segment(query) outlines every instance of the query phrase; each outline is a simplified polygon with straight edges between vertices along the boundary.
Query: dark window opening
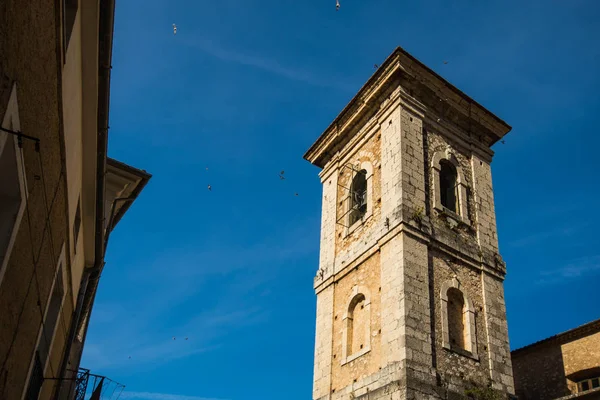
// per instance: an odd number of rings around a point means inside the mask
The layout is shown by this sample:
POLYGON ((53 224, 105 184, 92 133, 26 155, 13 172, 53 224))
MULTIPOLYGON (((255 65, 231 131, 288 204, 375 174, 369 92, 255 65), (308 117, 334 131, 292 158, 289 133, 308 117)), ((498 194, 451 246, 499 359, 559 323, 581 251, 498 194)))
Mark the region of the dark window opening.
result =
MULTIPOLYGON (((4 133, 0 132, 0 265, 2 265, 4 258, 8 256, 9 244, 12 234, 15 229, 22 201, 21 192, 17 153, 14 138, 4 133)), ((12 123, 10 126, 12 130, 12 123)))
POLYGON ((76 253, 77 249, 78 239, 81 223, 81 214, 80 203, 80 199, 78 199, 77 207, 75 216, 74 221, 73 230, 74 252, 76 253))
POLYGON ((350 226, 361 219, 366 214, 367 208, 367 181, 366 179, 367 171, 363 169, 364 170, 359 171, 353 179, 350 189, 350 226))
POLYGON ((354 354, 362 350, 363 346, 360 342, 365 338, 365 329, 367 329, 367 319, 369 316, 364 310, 363 306, 366 299, 363 294, 358 294, 351 301, 348 309, 346 355, 349 356, 354 354))
POLYGON ((583 392, 588 390, 595 389, 600 387, 600 378, 596 377, 594 378, 582 380, 577 383, 577 388, 578 392, 583 392))
POLYGON ((447 293, 448 299, 448 311, 447 315, 448 319, 449 337, 451 344, 461 349, 466 350, 465 345, 465 332, 464 309, 464 299, 461 291, 455 288, 450 288, 447 293))
POLYGON ((63 0, 63 36, 64 34, 63 42, 65 55, 68 47, 78 9, 78 0, 63 0))
POLYGON ((440 190, 441 202, 444 207, 453 212, 457 213, 457 172, 455 167, 449 162, 443 159, 440 163, 440 190))
POLYGON ((27 391, 25 399, 28 400, 37 400, 44 380, 43 373, 43 366, 40 360, 39 353, 36 351, 34 359, 34 364, 31 373, 30 377, 27 391))

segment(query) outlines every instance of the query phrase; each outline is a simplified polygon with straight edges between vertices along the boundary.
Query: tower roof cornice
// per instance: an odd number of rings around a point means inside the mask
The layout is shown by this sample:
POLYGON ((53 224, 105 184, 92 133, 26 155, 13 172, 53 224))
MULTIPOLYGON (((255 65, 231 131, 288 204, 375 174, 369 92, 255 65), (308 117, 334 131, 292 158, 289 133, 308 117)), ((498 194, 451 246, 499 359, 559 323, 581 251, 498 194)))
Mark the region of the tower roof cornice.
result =
MULTIPOLYGON (((400 47, 397 47, 394 51, 367 81, 304 155, 304 159, 319 167, 323 168, 339 148, 350 141, 358 130, 352 128, 369 112, 379 105, 384 99, 379 96, 391 87, 398 86, 402 77, 418 83, 427 90, 428 95, 438 97, 451 107, 454 114, 453 119, 466 123, 476 131, 482 142, 487 146, 491 146, 509 132, 511 128, 508 124, 464 93, 400 47)), ((435 113, 439 110, 431 108, 431 112, 435 113)))

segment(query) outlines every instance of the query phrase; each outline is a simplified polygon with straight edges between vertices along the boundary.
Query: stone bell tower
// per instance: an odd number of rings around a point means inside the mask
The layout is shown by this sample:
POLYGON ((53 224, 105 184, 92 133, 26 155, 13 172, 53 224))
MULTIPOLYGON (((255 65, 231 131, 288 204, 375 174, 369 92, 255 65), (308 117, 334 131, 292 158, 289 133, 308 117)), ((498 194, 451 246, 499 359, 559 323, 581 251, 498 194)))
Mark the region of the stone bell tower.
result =
POLYGON ((490 165, 494 152, 489 148, 511 130, 508 125, 399 47, 389 57, 306 153, 304 159, 323 169, 320 176, 323 185, 320 262, 314 285, 317 296, 317 309, 313 396, 314 400, 361 399, 461 399, 469 389, 514 394, 503 288, 506 266, 499 255, 490 165))

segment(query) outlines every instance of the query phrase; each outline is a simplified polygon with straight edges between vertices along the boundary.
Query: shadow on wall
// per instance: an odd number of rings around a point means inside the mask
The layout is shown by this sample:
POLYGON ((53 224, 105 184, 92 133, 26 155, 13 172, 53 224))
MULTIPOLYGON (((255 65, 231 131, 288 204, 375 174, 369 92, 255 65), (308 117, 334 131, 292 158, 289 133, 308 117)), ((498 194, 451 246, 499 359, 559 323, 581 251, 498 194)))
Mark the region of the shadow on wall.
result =
POLYGON ((513 369, 516 394, 520 400, 551 400, 572 394, 568 386, 563 357, 560 344, 554 344, 541 351, 531 352, 525 351, 517 355, 513 354, 512 357, 513 369))

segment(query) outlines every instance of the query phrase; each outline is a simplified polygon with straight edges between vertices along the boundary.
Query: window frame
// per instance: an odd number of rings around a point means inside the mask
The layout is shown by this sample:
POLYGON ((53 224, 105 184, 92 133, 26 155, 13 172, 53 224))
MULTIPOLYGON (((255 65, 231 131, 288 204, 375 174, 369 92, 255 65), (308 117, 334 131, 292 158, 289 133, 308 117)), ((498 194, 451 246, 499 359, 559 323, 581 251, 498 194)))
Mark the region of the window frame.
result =
MULTIPOLYGON (((27 186, 26 175, 23 169, 23 164, 22 154, 18 145, 18 141, 17 137, 9 133, 0 131, 0 157, 7 146, 14 145, 16 164, 16 171, 19 184, 20 196, 20 202, 15 220, 12 226, 7 245, 0 266, 0 286, 3 280, 22 220, 27 202, 27 186)), ((8 103, 2 121, 2 127, 14 131, 20 132, 20 123, 18 102, 17 95, 17 85, 15 82, 12 87, 8 103)))
POLYGON ((460 213, 458 197, 459 199, 458 190, 458 176, 455 165, 446 160, 442 159, 440 162, 439 182, 440 186, 440 202, 444 208, 456 213, 460 213), (446 186, 450 177, 445 175, 444 173, 445 168, 448 175, 451 175, 452 181, 450 182, 453 186, 451 188, 446 186), (453 199, 453 206, 451 207, 449 196, 453 199), (453 193, 448 193, 451 189, 453 193), (444 200, 446 197, 446 203, 444 200))
POLYGON ((348 306, 342 320, 342 355, 340 363, 344 365, 368 353, 371 349, 371 345, 370 341, 371 337, 371 298, 370 291, 365 286, 353 286, 352 293, 348 302, 348 306), (365 338, 364 337, 365 343, 362 349, 352 354, 348 354, 349 335, 351 331, 350 327, 353 322, 352 314, 354 309, 353 303, 358 296, 364 297, 364 311, 366 315, 365 338))
POLYGON ((596 389, 600 388, 600 376, 595 376, 597 377, 593 377, 579 380, 580 381, 575 382, 577 390, 577 393, 583 393, 596 389), (584 390, 582 387, 583 383, 587 383, 589 386, 589 388, 584 390), (597 386, 593 387, 593 382, 591 382, 595 380, 598 382, 597 386))
POLYGON ((472 301, 470 299, 461 288, 460 281, 456 277, 443 283, 440 290, 440 299, 442 326, 442 344, 445 349, 461 354, 474 359, 478 360, 476 329, 475 312, 472 301), (450 335, 448 313, 448 291, 453 288, 462 294, 464 302, 463 318, 464 322, 464 338, 465 348, 458 348, 450 343, 450 335))
POLYGON ((461 167, 456 157, 449 147, 444 151, 436 151, 432 159, 431 168, 433 180, 433 202, 434 209, 441 213, 449 215, 468 225, 471 225, 468 215, 468 198, 466 180, 461 167), (457 175, 456 212, 454 212, 443 205, 441 201, 441 185, 440 181, 441 163, 445 160, 454 166, 457 175))
MULTIPOLYGON (((358 170, 353 172, 350 182, 349 190, 352 191, 352 184, 356 176, 360 171, 365 170, 367 175, 365 176, 366 182, 366 210, 365 214, 351 225, 350 224, 350 219, 352 203, 351 197, 347 203, 345 211, 346 215, 346 219, 345 223, 346 229, 345 236, 348 236, 371 217, 373 212, 373 186, 372 188, 373 168, 371 162, 367 161, 362 161, 358 170)), ((348 196, 352 196, 350 192, 348 196)))

